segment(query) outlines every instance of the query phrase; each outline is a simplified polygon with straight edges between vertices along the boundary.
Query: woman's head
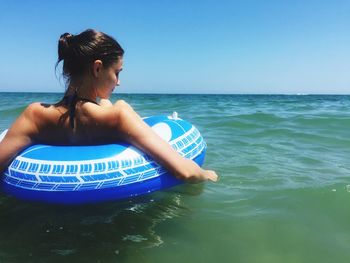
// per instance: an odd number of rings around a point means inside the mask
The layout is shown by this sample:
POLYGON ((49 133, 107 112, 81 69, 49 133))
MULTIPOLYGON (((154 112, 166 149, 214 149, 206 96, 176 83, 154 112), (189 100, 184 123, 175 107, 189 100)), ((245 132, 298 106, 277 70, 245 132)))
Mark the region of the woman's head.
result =
POLYGON ((121 60, 123 56, 124 51, 117 41, 108 35, 107 34, 90 29, 89 29, 77 35, 73 35, 68 33, 61 35, 58 45, 58 60, 56 66, 63 60, 63 75, 69 84, 72 79, 80 77, 91 71, 94 63, 97 60, 101 61, 104 68, 107 68, 121 60))

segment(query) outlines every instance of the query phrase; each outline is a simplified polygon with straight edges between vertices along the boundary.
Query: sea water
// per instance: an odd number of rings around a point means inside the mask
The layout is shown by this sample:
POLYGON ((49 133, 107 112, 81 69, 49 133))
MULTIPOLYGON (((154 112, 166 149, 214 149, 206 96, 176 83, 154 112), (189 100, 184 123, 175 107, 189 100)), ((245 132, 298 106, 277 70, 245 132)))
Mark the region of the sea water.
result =
MULTIPOLYGON (((171 114, 175 110, 181 118, 188 120, 200 130, 208 145, 205 168, 216 170, 220 177, 218 182, 193 185, 184 185, 135 199, 84 206, 58 206, 20 201, 0 193, 0 262, 235 262, 259 263, 284 262, 350 262, 350 96, 310 95, 301 96, 281 95, 159 95, 123 94, 113 95, 112 100, 125 99, 142 116, 171 114)), ((0 93, 0 131, 7 129, 29 103, 36 101, 55 103, 63 94, 35 93, 0 93)))

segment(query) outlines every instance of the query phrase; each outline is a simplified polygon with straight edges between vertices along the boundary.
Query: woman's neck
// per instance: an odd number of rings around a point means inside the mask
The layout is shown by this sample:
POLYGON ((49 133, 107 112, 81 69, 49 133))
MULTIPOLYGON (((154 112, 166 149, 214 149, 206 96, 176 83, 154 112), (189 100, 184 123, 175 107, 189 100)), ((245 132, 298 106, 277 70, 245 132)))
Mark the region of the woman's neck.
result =
POLYGON ((66 96, 70 96, 75 94, 80 98, 88 99, 94 101, 98 100, 97 99, 97 94, 96 89, 93 84, 92 81, 87 78, 81 78, 83 79, 79 79, 71 80, 68 87, 66 92, 66 96))

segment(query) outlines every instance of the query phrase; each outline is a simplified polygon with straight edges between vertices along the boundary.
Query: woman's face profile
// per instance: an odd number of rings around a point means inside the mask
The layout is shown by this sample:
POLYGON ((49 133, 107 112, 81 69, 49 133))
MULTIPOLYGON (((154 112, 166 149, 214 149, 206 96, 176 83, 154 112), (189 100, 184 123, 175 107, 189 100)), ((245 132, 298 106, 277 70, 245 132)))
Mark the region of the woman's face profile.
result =
POLYGON ((120 79, 119 74, 122 70, 123 64, 123 58, 120 58, 117 62, 113 63, 109 66, 105 68, 102 63, 97 63, 97 65, 94 65, 94 72, 97 81, 96 86, 98 94, 97 93, 98 97, 105 99, 108 99, 113 91, 114 91, 115 87, 120 85, 120 79))

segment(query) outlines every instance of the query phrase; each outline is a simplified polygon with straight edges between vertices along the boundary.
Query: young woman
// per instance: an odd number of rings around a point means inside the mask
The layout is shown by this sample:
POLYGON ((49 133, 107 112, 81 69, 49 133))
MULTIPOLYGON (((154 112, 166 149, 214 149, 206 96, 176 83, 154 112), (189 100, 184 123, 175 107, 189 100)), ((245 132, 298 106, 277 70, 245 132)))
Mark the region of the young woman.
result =
POLYGON ((116 86, 120 84, 119 75, 123 67, 123 50, 116 40, 106 34, 89 29, 77 35, 66 33, 60 37, 58 45, 58 59, 57 64, 63 61, 63 74, 67 83, 67 89, 62 100, 54 105, 50 105, 39 103, 33 103, 27 107, 11 127, 0 144, 0 174, 16 155, 26 147, 38 143, 56 145, 71 145, 100 144, 118 141, 125 141, 137 147, 152 157, 175 176, 188 182, 199 182, 208 180, 217 181, 217 174, 213 171, 201 169, 196 163, 181 156, 165 141, 156 134, 125 101, 120 100, 113 104, 108 99, 116 86), (100 98, 99 103, 96 98, 100 98))

